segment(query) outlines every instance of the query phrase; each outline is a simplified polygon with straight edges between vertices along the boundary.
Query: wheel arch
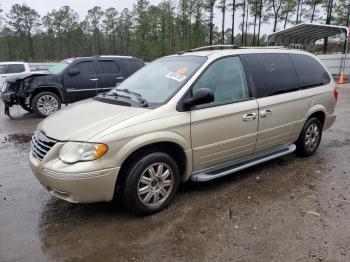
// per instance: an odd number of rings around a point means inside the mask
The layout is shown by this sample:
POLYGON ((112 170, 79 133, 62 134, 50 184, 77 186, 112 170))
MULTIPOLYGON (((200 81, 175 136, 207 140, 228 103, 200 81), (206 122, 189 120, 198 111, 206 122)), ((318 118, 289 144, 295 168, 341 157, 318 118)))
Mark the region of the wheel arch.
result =
POLYGON ((190 147, 186 142, 184 138, 179 135, 174 135, 174 137, 169 137, 169 135, 167 139, 155 139, 158 135, 152 134, 153 139, 148 139, 144 136, 138 137, 125 145, 118 151, 117 158, 119 163, 121 163, 120 167, 120 171, 118 176, 117 183, 122 179, 121 177, 125 176, 128 169, 131 163, 141 155, 148 152, 159 151, 164 152, 172 156, 177 163, 179 167, 182 181, 187 181, 191 172, 192 168, 192 153, 190 147), (178 136, 181 137, 182 142, 174 138, 178 136), (139 142, 141 141, 148 141, 146 143, 139 142))
POLYGON ((307 112, 304 123, 303 122, 303 126, 310 118, 315 117, 321 122, 322 126, 324 125, 326 117, 327 112, 326 108, 322 105, 316 105, 313 107, 307 112))
POLYGON ((62 103, 63 101, 63 94, 59 87, 52 85, 49 85, 45 86, 38 86, 34 88, 31 94, 30 102, 31 101, 32 103, 33 98, 38 94, 44 92, 51 92, 57 95, 61 101, 62 103))

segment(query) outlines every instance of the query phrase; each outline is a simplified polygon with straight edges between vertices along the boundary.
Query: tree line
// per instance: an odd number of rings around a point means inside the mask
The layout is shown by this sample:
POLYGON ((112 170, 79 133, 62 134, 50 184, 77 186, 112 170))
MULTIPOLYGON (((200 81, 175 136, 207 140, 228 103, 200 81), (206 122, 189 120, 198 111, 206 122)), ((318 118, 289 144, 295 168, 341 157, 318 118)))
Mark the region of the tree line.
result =
POLYGON ((0 60, 51 61, 57 61, 67 57, 74 57, 107 54, 132 55, 149 61, 161 56, 204 45, 221 44, 233 44, 259 46, 266 45, 266 35, 262 35, 262 27, 267 28, 272 32, 304 22, 343 25, 349 26, 349 0, 178 0, 163 0, 157 5, 152 5, 146 0, 137 0, 132 9, 117 10, 114 6, 104 10, 98 6, 90 9, 84 18, 80 18, 77 12, 68 6, 64 6, 59 9, 55 9, 42 16, 35 10, 24 4, 14 4, 8 12, 3 12, 0 8, 0 60), (220 25, 214 25, 214 15, 222 17, 220 25), (231 24, 225 25, 226 17, 230 17, 231 24))

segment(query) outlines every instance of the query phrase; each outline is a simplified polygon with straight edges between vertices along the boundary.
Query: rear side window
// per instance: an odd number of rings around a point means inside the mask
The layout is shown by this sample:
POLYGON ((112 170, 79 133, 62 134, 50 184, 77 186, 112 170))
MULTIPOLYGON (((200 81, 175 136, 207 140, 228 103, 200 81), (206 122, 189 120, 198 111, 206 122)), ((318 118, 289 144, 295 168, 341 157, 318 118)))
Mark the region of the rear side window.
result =
POLYGON ((299 88, 306 88, 316 86, 324 85, 330 83, 331 80, 329 75, 323 67, 318 61, 311 57, 306 55, 298 54, 290 54, 291 59, 294 65, 298 78, 299 88))
POLYGON ((103 61, 98 61, 99 69, 100 67, 101 74, 117 74, 121 71, 120 70, 118 66, 115 61, 109 60, 105 60, 103 61))
POLYGON ((249 54, 244 56, 246 59, 250 69, 255 86, 257 90, 258 97, 264 97, 290 92, 297 90, 297 79, 295 71, 292 63, 290 58, 288 54, 249 54))
POLYGON ((20 73, 25 72, 25 66, 22 64, 9 64, 7 65, 0 65, 0 72, 1 74, 5 74, 20 73))
POLYGON ((130 59, 131 60, 124 59, 126 60, 121 60, 123 64, 126 68, 130 75, 131 74, 132 74, 144 66, 144 63, 142 61, 138 60, 130 59))

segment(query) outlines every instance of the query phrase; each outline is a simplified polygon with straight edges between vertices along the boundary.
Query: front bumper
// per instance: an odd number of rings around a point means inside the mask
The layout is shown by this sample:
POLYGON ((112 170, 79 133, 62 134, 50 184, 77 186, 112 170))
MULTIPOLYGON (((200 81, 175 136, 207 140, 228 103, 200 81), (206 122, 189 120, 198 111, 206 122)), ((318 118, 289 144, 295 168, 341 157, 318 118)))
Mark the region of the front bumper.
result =
POLYGON ((37 160, 30 152, 30 166, 35 176, 44 187, 53 195, 64 200, 75 203, 84 203, 105 202, 113 200, 116 181, 119 170, 119 168, 112 168, 95 171, 78 173, 78 172, 63 173, 56 170, 53 170, 43 166, 42 161, 37 160))
POLYGON ((6 92, 1 92, 0 94, 1 94, 0 96, 4 103, 8 106, 12 106, 16 104, 17 104, 17 96, 15 92, 9 91, 4 91, 6 92))

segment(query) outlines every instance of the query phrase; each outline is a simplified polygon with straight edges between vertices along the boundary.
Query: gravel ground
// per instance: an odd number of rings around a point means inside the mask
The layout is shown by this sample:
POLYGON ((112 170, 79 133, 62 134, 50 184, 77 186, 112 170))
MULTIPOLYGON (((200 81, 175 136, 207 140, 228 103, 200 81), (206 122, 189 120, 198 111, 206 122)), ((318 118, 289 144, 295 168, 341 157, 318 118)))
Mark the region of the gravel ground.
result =
MULTIPOLYGON (((12 110, 16 120, 11 120, 1 114, 0 123, 0 261, 201 261, 350 261, 350 102, 350 85, 340 87, 340 100, 337 107, 338 118, 334 126, 325 132, 322 143, 317 154, 309 158, 300 158, 292 154, 209 183, 187 183, 182 186, 178 195, 172 205, 161 213, 144 218, 136 218, 130 215, 116 203, 107 203, 87 205, 70 204, 50 196, 32 175, 28 165, 29 141, 39 119, 18 109, 12 110)), ((1 102, 0 111, 4 110, 1 102)))

